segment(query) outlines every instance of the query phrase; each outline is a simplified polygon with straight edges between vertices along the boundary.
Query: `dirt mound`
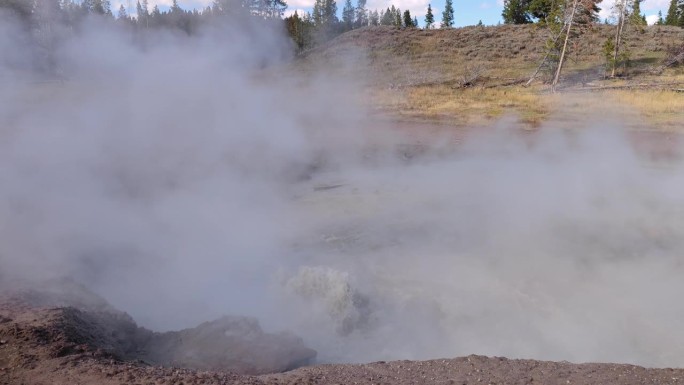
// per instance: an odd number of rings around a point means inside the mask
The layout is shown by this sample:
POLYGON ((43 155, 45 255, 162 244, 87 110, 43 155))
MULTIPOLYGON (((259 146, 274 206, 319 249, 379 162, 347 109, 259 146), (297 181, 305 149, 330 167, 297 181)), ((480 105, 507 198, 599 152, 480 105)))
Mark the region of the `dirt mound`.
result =
POLYGON ((255 320, 241 317, 227 317, 179 332, 157 333, 138 327, 129 316, 110 307, 100 298, 81 289, 76 285, 61 293, 74 290, 82 295, 78 301, 61 297, 58 290, 41 297, 39 290, 9 291, 5 289, 0 292, 0 384, 215 384, 336 384, 345 383, 368 384, 533 384, 634 384, 639 383, 684 384, 684 369, 650 369, 629 365, 603 364, 579 364, 473 356, 444 360, 379 362, 361 365, 323 365, 299 368, 291 372, 253 376, 236 373, 283 370, 303 363, 314 353, 302 346, 300 340, 290 335, 272 335, 264 333, 255 320), (48 307, 56 302, 71 303, 71 307, 48 307), (100 310, 84 308, 83 303, 93 305, 100 310), (196 369, 167 367, 167 365, 191 367, 196 369))
POLYGON ((138 326, 130 316, 113 308, 102 299, 79 286, 69 282, 61 283, 38 289, 21 286, 15 289, 4 290, 0 298, 0 337, 4 341, 0 355, 0 367, 25 368, 31 369, 43 361, 70 356, 85 356, 122 361, 131 361, 166 366, 233 372, 244 374, 255 374, 281 372, 307 364, 316 356, 316 352, 305 347, 301 339, 288 333, 272 334, 263 332, 257 320, 245 317, 226 317, 178 332, 157 333, 138 326))
POLYGON ((316 352, 305 347, 301 339, 289 333, 271 334, 264 333, 256 319, 244 317, 230 317, 226 316, 214 321, 204 323, 195 328, 175 332, 155 333, 144 344, 146 351, 141 356, 147 361, 161 365, 220 371, 227 369, 240 373, 256 374, 287 371, 308 364, 316 356, 316 352))

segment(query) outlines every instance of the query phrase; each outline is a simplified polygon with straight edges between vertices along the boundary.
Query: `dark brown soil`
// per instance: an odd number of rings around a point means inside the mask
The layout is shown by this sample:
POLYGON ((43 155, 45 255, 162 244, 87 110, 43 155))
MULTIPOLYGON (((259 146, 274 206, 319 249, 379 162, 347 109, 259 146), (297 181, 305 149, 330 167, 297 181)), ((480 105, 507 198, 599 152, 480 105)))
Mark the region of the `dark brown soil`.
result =
POLYGON ((422 361, 379 362, 355 365, 320 365, 301 368, 283 373, 255 375, 238 374, 256 370, 277 372, 288 369, 273 363, 291 361, 292 365, 301 364, 301 357, 312 353, 288 336, 268 340, 272 336, 262 333, 251 346, 245 345, 246 338, 236 345, 235 341, 217 339, 209 343, 210 348, 190 360, 178 360, 177 365, 185 368, 169 366, 169 362, 153 363, 134 357, 147 355, 157 357, 179 357, 180 352, 199 346, 204 341, 196 335, 216 337, 215 331, 237 331, 259 335, 260 330, 254 321, 240 317, 224 319, 202 325, 198 328, 169 334, 154 333, 137 327, 127 315, 112 308, 99 298, 74 285, 67 285, 67 290, 47 292, 43 290, 3 290, 0 294, 0 384, 289 384, 675 384, 684 383, 684 369, 651 369, 630 365, 589 363, 579 364, 478 356, 422 361), (143 338, 162 338, 163 343, 156 345, 159 354, 139 352, 143 338), (270 368, 245 366, 245 362, 272 363, 270 368), (185 340, 186 347, 178 348, 177 339, 185 340), (281 350, 288 345, 292 350, 281 350))
MULTIPOLYGON (((46 286, 30 287, 24 282, 0 292, 0 383, 60 383, 53 373, 64 372, 64 383, 70 383, 93 370, 109 378, 113 376, 106 368, 113 368, 136 376, 148 375, 153 366, 176 367, 229 372, 237 374, 260 374, 286 371, 307 364, 316 357, 316 352, 304 346, 301 339, 289 333, 271 334, 263 332, 257 320, 248 317, 228 316, 188 329, 175 332, 157 333, 138 326, 129 315, 113 308, 102 299, 78 285, 68 282, 51 283, 46 286)), ((154 372, 167 373, 165 369, 157 368, 154 372)), ((88 380, 100 384, 101 380, 88 380)))

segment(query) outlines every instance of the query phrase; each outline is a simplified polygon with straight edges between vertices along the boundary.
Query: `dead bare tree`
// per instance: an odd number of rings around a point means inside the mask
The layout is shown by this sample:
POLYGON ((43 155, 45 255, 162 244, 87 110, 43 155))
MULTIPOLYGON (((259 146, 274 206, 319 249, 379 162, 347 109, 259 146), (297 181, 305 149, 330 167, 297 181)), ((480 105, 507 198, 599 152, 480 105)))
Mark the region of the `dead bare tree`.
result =
POLYGON ((677 65, 680 65, 684 63, 684 45, 680 47, 678 52, 676 51, 667 59, 663 65, 665 68, 677 65))
MULTIPOLYGON (((529 86, 532 83, 546 63, 550 55, 551 55, 552 49, 548 49, 545 55, 537 68, 528 81, 525 83, 525 87, 529 86)), ((555 46, 562 35, 563 29, 553 38, 552 42, 552 46, 555 46)))
POLYGON ((618 13, 618 22, 616 27, 616 31, 614 49, 614 53, 612 63, 611 78, 615 77, 615 75, 618 59, 624 25, 625 23, 627 8, 626 0, 618 0, 615 5, 616 10, 618 13))
POLYGON ((672 47, 669 49, 669 53, 666 59, 663 61, 661 65, 651 68, 650 72, 656 75, 662 74, 667 68, 682 65, 684 65, 684 43, 680 46, 676 47, 672 47))
POLYGON ((555 75, 551 85, 552 89, 552 93, 556 91, 556 87, 558 83, 562 69, 565 59, 565 55, 567 50, 567 46, 570 36, 575 17, 575 15, 580 4, 580 0, 574 0, 573 2, 571 11, 569 19, 566 20, 567 27, 566 29, 564 43, 561 52, 560 56, 559 61, 555 75))
POLYGON ((469 87, 474 86, 477 81, 481 76, 485 69, 480 65, 475 65, 473 66, 466 66, 465 70, 461 76, 461 78, 458 84, 460 88, 465 88, 469 87))

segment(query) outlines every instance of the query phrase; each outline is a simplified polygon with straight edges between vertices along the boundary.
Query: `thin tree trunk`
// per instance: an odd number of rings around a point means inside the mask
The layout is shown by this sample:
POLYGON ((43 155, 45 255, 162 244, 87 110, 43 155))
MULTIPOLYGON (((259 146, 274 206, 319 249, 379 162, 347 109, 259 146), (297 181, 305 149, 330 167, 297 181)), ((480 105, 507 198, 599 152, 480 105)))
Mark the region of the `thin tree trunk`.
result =
POLYGON ((619 12, 620 12, 617 31, 616 30, 615 47, 612 65, 611 78, 615 77, 615 75, 617 64, 617 60, 620 46, 621 42, 621 38, 624 24, 626 16, 625 14, 626 6, 626 0, 621 0, 619 12))
POLYGON ((554 92, 557 84, 559 80, 562 68, 564 62, 567 45, 571 31, 572 25, 574 21, 574 17, 578 6, 579 0, 574 0, 571 15, 569 20, 564 43, 561 53, 557 70, 554 79, 552 83, 552 92, 554 92))
MULTIPOLYGON (((537 75, 543 66, 546 62, 550 54, 551 50, 550 48, 546 53, 544 57, 539 65, 528 81, 525 83, 525 87, 529 86, 532 82, 537 76, 537 75)), ((561 30, 559 34, 556 37, 553 42, 554 46, 562 34, 563 30, 561 30)))

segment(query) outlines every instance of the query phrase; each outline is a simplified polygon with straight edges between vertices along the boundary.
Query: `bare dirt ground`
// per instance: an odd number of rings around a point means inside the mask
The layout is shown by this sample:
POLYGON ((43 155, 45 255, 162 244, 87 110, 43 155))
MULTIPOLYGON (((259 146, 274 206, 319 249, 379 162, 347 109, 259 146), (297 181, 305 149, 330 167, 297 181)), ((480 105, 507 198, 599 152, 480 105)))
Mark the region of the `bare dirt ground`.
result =
MULTIPOLYGON (((223 340, 223 352, 216 349, 206 351, 203 364, 193 361, 153 363, 139 357, 145 357, 136 348, 141 346, 140 335, 152 336, 156 334, 137 327, 127 315, 114 309, 103 300, 73 284, 67 284, 66 288, 56 291, 4 289, 0 297, 0 384, 268 384, 581 384, 684 384, 684 369, 651 369, 630 365, 599 363, 581 364, 475 356, 424 361, 401 361, 361 364, 304 366, 294 370, 282 372, 288 367, 278 367, 279 361, 298 366, 304 364, 301 357, 310 358, 310 352, 290 340, 288 344, 264 333, 249 346, 239 344, 241 340, 223 340), (244 366, 250 359, 262 366, 244 366), (208 361, 214 363, 213 370, 206 370, 208 361), (243 374, 259 372, 279 373, 255 375, 243 374)), ((165 354, 173 356, 175 349, 167 344, 165 354)), ((166 333, 164 338, 172 339, 174 335, 166 333)), ((201 334, 201 327, 193 331, 201 334)), ((194 332, 186 331, 187 336, 194 332)))

